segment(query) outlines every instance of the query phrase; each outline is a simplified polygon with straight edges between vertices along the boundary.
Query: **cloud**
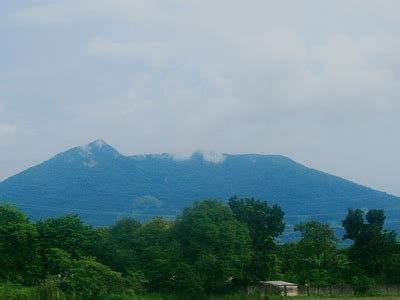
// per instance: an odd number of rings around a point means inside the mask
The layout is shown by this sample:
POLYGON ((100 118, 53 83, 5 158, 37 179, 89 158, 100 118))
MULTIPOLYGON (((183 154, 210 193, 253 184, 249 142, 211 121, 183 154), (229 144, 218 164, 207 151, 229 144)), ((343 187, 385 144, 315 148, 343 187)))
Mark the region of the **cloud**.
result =
POLYGON ((6 109, 4 102, 4 100, 0 99, 0 147, 9 145, 10 144, 15 141, 16 136, 17 126, 16 124, 12 123, 8 120, 6 109))
POLYGON ((89 54, 94 55, 99 57, 119 59, 123 61, 133 61, 139 63, 143 63, 156 66, 162 65, 166 61, 169 54, 167 45, 159 41, 145 41, 119 42, 115 42, 100 38, 93 38, 88 44, 86 48, 89 54))
POLYGON ((72 24, 74 22, 83 22, 97 20, 109 20, 127 22, 133 24, 151 22, 151 23, 162 24, 173 22, 178 17, 171 15, 163 9, 168 6, 165 2, 175 2, 173 1, 168 1, 150 0, 146 1, 138 0, 66 0, 49 3, 42 1, 44 3, 25 7, 19 10, 11 12, 4 16, 2 23, 11 23, 26 26, 36 25, 45 26, 47 25, 56 26, 72 24))
MULTIPOLYGON (((343 160, 356 160, 364 144, 372 152, 380 151, 378 144, 383 142, 380 133, 400 126, 399 122, 393 113, 400 110, 398 98, 400 91, 396 78, 400 49, 396 34, 371 32, 361 35, 334 33, 314 41, 311 46, 309 41, 294 28, 288 29, 272 28, 249 36, 232 36, 226 32, 218 32, 218 38, 208 42, 202 39, 202 31, 196 34, 197 39, 188 46, 185 40, 174 41, 158 52, 153 52, 151 43, 145 44, 141 53, 133 51, 136 41, 120 43, 117 51, 107 55, 108 59, 122 59, 132 63, 132 69, 140 62, 146 66, 145 71, 132 72, 128 91, 118 99, 114 99, 96 112, 107 111, 110 123, 117 118, 111 111, 118 115, 123 111, 125 116, 120 125, 129 128, 130 135, 153 150, 161 149, 172 152, 191 152, 205 147, 222 152, 267 152, 282 153, 312 164, 320 164, 320 168, 364 182, 373 182, 368 178, 349 170, 345 172, 346 167, 337 168, 327 161, 326 157, 341 156, 343 160), (390 64, 383 58, 391 55, 390 64), (144 128, 139 133, 134 128, 144 128), (157 59, 157 54, 162 55, 163 59, 157 59), (376 144, 366 142, 375 139, 376 144), (348 150, 336 150, 343 147, 348 150)), ((101 113, 93 118, 97 120, 108 119, 101 113)), ((368 160, 372 170, 378 168, 378 163, 372 163, 368 160)))
POLYGON ((175 157, 188 157, 194 151, 201 150, 222 153, 277 153, 287 155, 312 166, 391 191, 399 191, 394 179, 400 179, 395 165, 400 162, 397 153, 400 149, 397 139, 400 89, 400 21, 396 13, 400 8, 399 1, 356 0, 328 2, 320 1, 254 1, 246 3, 228 1, 126 0, 70 0, 53 2, 36 1, 37 5, 25 6, 9 13, 3 19, 0 31, 4 37, 4 53, 0 66, 0 77, 7 100, 8 115, 18 116, 18 120, 1 120, 0 124, 18 124, 18 148, 43 149, 35 161, 46 158, 55 152, 102 137, 126 153, 172 152, 175 157))
POLYGON ((15 124, 0 123, 0 139, 2 139, 2 143, 4 143, 4 139, 11 138, 9 137, 14 137, 14 135, 16 131, 17 128, 15 124))
POLYGON ((203 159, 210 162, 217 164, 223 162, 225 159, 226 158, 224 154, 220 153, 213 152, 209 151, 205 152, 202 152, 203 159))
MULTIPOLYGON (((29 7, 24 8, 18 11, 15 11, 5 15, 1 23, 12 23, 27 26, 34 24, 35 25, 59 25, 67 23, 71 18, 78 13, 77 6, 72 4, 68 4, 64 2, 57 2, 59 3, 48 4, 29 7)), ((71 3, 76 1, 71 0, 71 3)))

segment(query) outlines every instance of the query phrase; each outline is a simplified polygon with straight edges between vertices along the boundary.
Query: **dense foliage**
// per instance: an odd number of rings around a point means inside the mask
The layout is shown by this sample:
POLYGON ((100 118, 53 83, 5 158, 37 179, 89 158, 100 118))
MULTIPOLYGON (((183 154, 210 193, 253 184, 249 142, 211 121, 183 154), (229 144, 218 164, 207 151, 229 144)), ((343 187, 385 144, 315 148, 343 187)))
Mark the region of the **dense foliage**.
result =
POLYGON ((106 295, 131 295, 139 293, 169 291, 199 295, 236 289, 257 281, 282 279, 303 284, 323 286, 343 283, 352 284, 357 292, 364 293, 373 283, 400 283, 400 251, 395 232, 384 229, 385 215, 382 210, 349 210, 342 224, 346 232, 343 239, 352 240, 352 245, 346 248, 340 246, 340 241, 330 225, 314 221, 299 223, 295 228, 301 237, 295 242, 280 244, 275 239, 284 232, 283 213, 281 208, 256 199, 232 197, 227 205, 219 201, 207 200, 198 202, 186 209, 172 222, 159 217, 143 223, 131 218, 122 218, 110 227, 97 228, 84 224, 78 216, 70 215, 32 222, 16 207, 0 204, 0 295, 18 286, 22 294, 25 288, 34 287, 35 294, 54 295, 80 299, 101 299, 106 295))

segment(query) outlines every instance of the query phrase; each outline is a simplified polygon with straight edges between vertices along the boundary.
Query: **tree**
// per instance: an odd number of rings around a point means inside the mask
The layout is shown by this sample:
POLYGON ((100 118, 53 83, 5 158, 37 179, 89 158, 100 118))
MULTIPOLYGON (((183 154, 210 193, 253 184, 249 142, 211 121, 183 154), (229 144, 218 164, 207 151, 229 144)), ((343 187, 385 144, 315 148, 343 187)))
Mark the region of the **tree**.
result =
POLYGON ((13 206, 2 204, 0 207, 0 281, 8 281, 27 284, 32 284, 40 279, 40 258, 38 250, 38 234, 34 225, 31 224, 26 216, 19 210, 13 206))
POLYGON ((46 256, 44 259, 46 263, 45 268, 46 273, 46 277, 50 277, 55 275, 63 279, 66 275, 73 262, 72 258, 71 260, 71 255, 63 250, 58 248, 51 248, 46 251, 46 256))
POLYGON ((141 223, 138 221, 130 217, 126 217, 117 221, 110 229, 110 233, 113 238, 114 242, 118 244, 122 248, 127 249, 136 247, 136 237, 138 232, 141 227, 141 223))
POLYGON ((344 277, 344 273, 347 269, 346 257, 338 251, 337 246, 338 241, 333 228, 326 224, 315 221, 311 221, 296 225, 294 230, 300 232, 301 236, 299 242, 292 244, 291 252, 287 253, 291 258, 286 267, 291 275, 299 282, 323 286, 334 282, 338 282, 344 277))
POLYGON ((397 249, 395 254, 391 257, 390 262, 387 267, 385 271, 385 281, 389 283, 400 283, 400 249, 397 249))
POLYGON ((267 202, 251 198, 245 198, 241 199, 235 196, 229 200, 229 205, 237 220, 247 225, 249 229, 252 242, 252 248, 253 252, 252 261, 247 272, 247 280, 254 281, 272 279, 277 279, 273 276, 279 276, 276 260, 271 260, 272 256, 276 254, 276 246, 274 239, 283 233, 285 226, 283 219, 284 214, 281 208, 276 205, 270 207, 267 202))
POLYGON ((55 218, 50 218, 44 221, 40 221, 36 224, 39 235, 39 242, 44 254, 48 249, 55 248, 61 249, 70 254, 72 258, 77 259, 94 254, 93 253, 97 237, 96 231, 90 226, 83 223, 77 215, 69 215, 61 217, 55 218))
POLYGON ((383 276, 390 265, 396 252, 396 233, 391 230, 384 229, 384 225, 385 215, 383 210, 372 210, 368 211, 365 218, 367 222, 364 219, 364 212, 361 210, 353 210, 349 209, 347 217, 343 221, 343 226, 347 232, 344 238, 353 240, 354 242, 350 249, 350 258, 353 264, 354 273, 355 272, 372 277, 376 277, 383 276))
POLYGON ((173 223, 166 220, 160 217, 157 217, 144 224, 137 233, 137 243, 139 251, 136 253, 138 263, 137 267, 143 274, 144 278, 148 283, 148 287, 151 289, 160 289, 166 287, 171 277, 173 267, 176 259, 175 255, 176 251, 172 251, 170 233, 173 223))
POLYGON ((73 260, 62 283, 64 289, 74 296, 77 295, 83 299, 99 299, 99 295, 103 293, 106 294, 113 292, 120 292, 124 289, 127 282, 122 277, 120 273, 112 271, 110 268, 90 258, 86 258, 81 260, 73 260))
POLYGON ((383 230, 384 222, 386 218, 386 217, 383 210, 369 210, 366 215, 366 219, 368 223, 372 226, 376 226, 378 230, 383 230))
POLYGON ((140 222, 130 217, 126 217, 119 220, 112 226, 109 228, 105 228, 98 230, 99 241, 96 244, 96 255, 102 263, 106 264, 125 275, 133 271, 134 273, 138 269, 140 249, 138 239, 139 232, 142 226, 140 222))
POLYGON ((342 224, 346 232, 345 236, 344 234, 344 239, 348 239, 355 240, 363 231, 365 226, 364 221, 364 213, 363 211, 359 209, 353 210, 354 209, 349 209, 345 220, 343 220, 342 224))
POLYGON ((338 240, 333 229, 327 224, 321 223, 317 221, 311 221, 299 224, 295 226, 294 230, 301 233, 301 238, 298 244, 300 248, 304 255, 313 256, 311 255, 319 256, 323 254, 326 256, 329 256, 336 252, 336 247, 338 240))
POLYGON ((251 242, 248 230, 246 226, 235 219, 230 209, 220 202, 211 200, 194 203, 193 207, 185 209, 182 214, 177 217, 176 224, 172 232, 173 237, 179 244, 181 251, 180 258, 177 252, 175 261, 179 262, 179 267, 175 269, 171 280, 178 279, 181 288, 188 290, 212 291, 225 287, 235 280, 242 279, 244 271, 250 261, 251 253, 250 247, 251 242))

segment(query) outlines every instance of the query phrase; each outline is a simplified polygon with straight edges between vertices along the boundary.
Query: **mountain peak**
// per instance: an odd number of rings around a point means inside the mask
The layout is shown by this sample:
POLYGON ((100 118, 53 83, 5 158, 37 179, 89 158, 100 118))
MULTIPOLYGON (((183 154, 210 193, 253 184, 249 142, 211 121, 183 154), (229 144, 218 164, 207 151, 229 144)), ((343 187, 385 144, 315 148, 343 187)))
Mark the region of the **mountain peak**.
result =
POLYGON ((111 146, 107 144, 104 140, 100 139, 97 139, 93 141, 86 145, 87 146, 91 148, 101 148, 105 146, 107 146, 111 147, 111 146))
POLYGON ((87 144, 76 147, 59 154, 55 156, 56 159, 60 159, 68 162, 69 164, 74 163, 82 164, 86 167, 90 167, 91 168, 95 166, 100 162, 108 161, 109 159, 113 159, 122 155, 113 147, 108 144, 103 140, 98 139, 94 141, 87 144))
POLYGON ((190 159, 178 160, 167 154, 153 155, 124 156, 103 140, 96 140, 88 144, 70 149, 39 165, 29 169, 0 183, 0 198, 24 204, 31 217, 40 218, 66 212, 79 212, 85 220, 94 225, 104 225, 113 223, 119 216, 135 214, 142 220, 154 215, 170 216, 191 204, 193 200, 210 198, 227 199, 235 194, 246 197, 253 197, 267 200, 282 207, 285 211, 288 224, 295 224, 313 218, 318 220, 340 225, 349 207, 366 209, 377 208, 388 209, 388 222, 394 224, 400 209, 399 198, 361 186, 335 176, 308 168, 285 157, 276 155, 244 154, 237 155, 197 152, 190 159))
POLYGON ((80 146, 79 149, 82 153, 90 155, 98 156, 99 155, 115 156, 119 156, 120 154, 115 148, 108 144, 103 140, 102 139, 98 139, 88 144, 80 146))

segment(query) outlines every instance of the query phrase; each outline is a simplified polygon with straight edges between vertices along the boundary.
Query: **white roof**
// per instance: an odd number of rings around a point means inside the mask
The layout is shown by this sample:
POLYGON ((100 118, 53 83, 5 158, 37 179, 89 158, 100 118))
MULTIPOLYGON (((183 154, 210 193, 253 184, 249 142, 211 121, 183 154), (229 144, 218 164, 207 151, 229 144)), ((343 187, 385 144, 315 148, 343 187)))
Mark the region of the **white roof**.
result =
POLYGON ((276 280, 278 281, 260 281, 260 283, 265 284, 273 285, 278 286, 297 286, 298 284, 288 282, 284 281, 276 280))

